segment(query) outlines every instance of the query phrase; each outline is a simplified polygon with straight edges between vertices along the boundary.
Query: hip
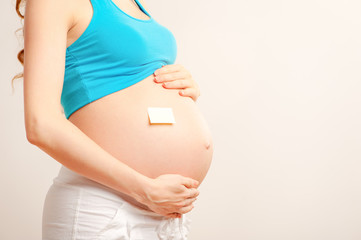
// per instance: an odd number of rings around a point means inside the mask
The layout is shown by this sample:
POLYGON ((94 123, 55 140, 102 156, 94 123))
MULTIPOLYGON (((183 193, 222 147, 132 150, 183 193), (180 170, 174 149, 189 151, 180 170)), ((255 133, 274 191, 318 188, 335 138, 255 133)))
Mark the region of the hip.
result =
POLYGON ((128 199, 126 195, 86 178, 62 166, 58 175, 51 186, 46 196, 43 212, 43 240, 70 239, 105 239, 109 240, 116 239, 171 239, 169 235, 175 235, 177 239, 187 239, 187 235, 189 231, 190 220, 184 213, 181 219, 168 218, 146 209, 138 206, 128 199))

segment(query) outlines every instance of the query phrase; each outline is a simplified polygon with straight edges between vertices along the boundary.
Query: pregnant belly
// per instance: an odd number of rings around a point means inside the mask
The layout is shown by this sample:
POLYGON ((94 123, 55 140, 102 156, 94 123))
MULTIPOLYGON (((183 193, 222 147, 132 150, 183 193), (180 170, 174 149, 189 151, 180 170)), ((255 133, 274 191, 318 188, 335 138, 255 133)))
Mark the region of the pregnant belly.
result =
POLYGON ((118 159, 142 174, 154 178, 162 174, 174 173, 195 179, 202 182, 206 175, 211 163, 213 152, 213 143, 211 134, 207 124, 194 101, 188 97, 179 96, 177 89, 164 89, 161 84, 153 83, 153 74, 143 80, 129 87, 113 93, 84 106, 70 116, 69 120, 105 150, 118 159), (147 107, 171 107, 173 112, 176 123, 170 124, 150 124, 147 111, 147 107))

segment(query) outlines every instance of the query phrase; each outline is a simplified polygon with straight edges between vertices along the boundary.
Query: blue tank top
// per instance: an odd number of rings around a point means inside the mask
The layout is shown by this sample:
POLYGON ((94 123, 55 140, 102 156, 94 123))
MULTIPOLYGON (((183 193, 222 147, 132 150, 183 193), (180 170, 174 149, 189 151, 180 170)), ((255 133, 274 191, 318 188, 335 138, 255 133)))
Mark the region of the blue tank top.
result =
POLYGON ((78 109, 100 98, 130 86, 153 74, 156 69, 160 68, 164 65, 172 64, 176 61, 177 49, 176 41, 173 35, 168 29, 157 22, 143 7, 138 0, 135 0, 139 7, 149 18, 145 20, 133 17, 123 11, 111 0, 91 0, 93 11, 92 19, 87 27, 77 40, 66 49, 66 58, 64 78, 61 100, 65 115, 67 119, 78 109))

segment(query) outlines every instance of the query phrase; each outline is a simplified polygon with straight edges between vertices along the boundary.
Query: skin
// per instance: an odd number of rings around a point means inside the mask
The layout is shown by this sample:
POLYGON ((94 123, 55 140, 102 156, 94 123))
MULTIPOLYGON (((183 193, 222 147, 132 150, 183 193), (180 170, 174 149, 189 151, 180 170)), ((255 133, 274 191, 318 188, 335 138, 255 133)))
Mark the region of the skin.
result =
MULTIPOLYGON (((199 194, 198 187, 201 181, 179 174, 169 174, 165 173, 155 176, 142 173, 143 169, 135 169, 116 158, 112 152, 104 150, 112 146, 101 145, 99 131, 86 131, 87 123, 80 124, 86 115, 92 113, 96 115, 99 109, 104 109, 102 104, 113 97, 121 97, 121 93, 106 97, 87 106, 73 114, 69 120, 64 117, 61 111, 60 99, 63 81, 65 65, 65 49, 79 37, 86 27, 92 15, 91 8, 87 0, 28 0, 26 7, 26 14, 24 24, 25 51, 24 80, 24 111, 26 132, 28 141, 41 149, 66 167, 82 175, 116 190, 129 196, 153 211, 168 217, 179 217, 193 209, 193 203, 199 194)), ((195 102, 200 95, 199 88, 189 72, 182 65, 176 64, 174 65, 167 65, 156 71, 153 77, 149 77, 147 81, 142 81, 142 84, 147 84, 151 79, 155 85, 166 84, 163 88, 175 95, 175 91, 189 104, 190 98, 195 102)), ((142 19, 148 18, 145 14, 135 7, 132 2, 123 0, 113 1, 130 15, 142 19)), ((205 148, 210 150, 209 138, 205 148)), ((145 3, 141 2, 146 9, 145 3)), ((200 175, 199 179, 205 177, 200 175)), ((208 169, 209 165, 204 168, 208 169)))

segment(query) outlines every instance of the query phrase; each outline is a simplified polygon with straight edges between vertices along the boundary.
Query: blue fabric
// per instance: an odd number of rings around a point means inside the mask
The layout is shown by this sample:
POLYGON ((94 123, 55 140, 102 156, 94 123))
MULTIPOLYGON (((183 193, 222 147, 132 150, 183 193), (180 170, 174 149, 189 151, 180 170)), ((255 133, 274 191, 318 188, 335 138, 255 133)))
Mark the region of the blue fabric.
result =
POLYGON ((135 0, 139 7, 150 19, 145 20, 136 18, 129 15, 123 11, 111 0, 91 0, 93 11, 93 16, 88 26, 79 38, 66 49, 66 61, 63 87, 61 97, 61 102, 67 119, 77 110, 85 105, 105 96, 130 86, 142 80, 153 73, 157 69, 165 65, 174 63, 177 55, 177 48, 176 41, 172 33, 168 29, 157 22, 143 7, 137 0, 135 0))

